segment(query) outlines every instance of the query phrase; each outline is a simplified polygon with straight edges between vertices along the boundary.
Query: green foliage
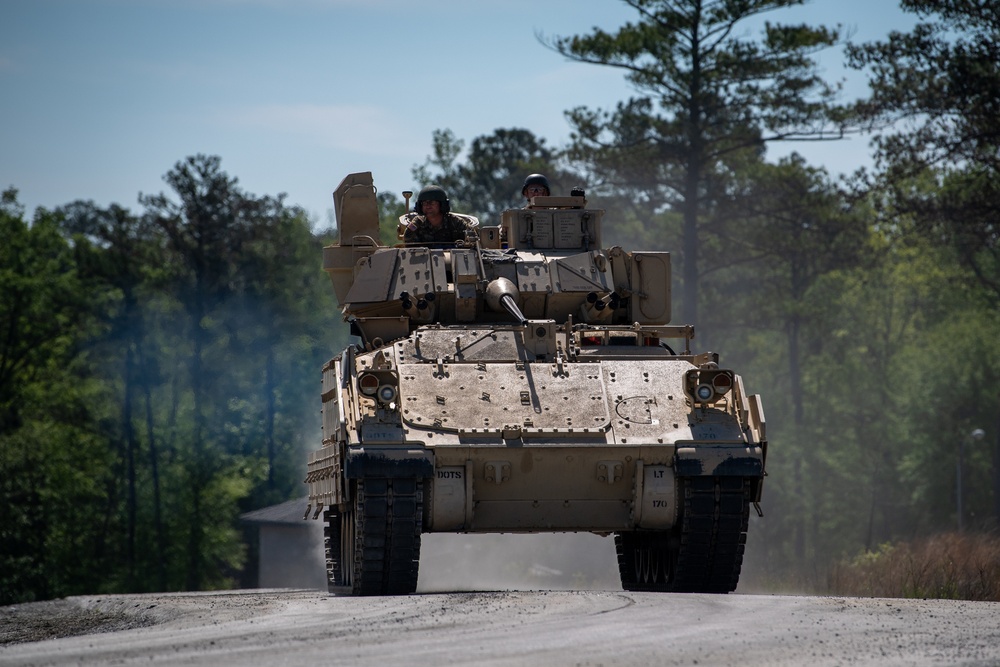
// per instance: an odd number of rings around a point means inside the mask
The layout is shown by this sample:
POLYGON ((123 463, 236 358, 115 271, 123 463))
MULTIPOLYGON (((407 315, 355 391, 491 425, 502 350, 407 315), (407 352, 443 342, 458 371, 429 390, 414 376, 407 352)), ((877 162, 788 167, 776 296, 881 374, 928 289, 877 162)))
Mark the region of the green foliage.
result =
POLYGON ((872 96, 858 103, 856 112, 878 131, 875 135, 876 156, 883 168, 899 209, 913 215, 920 232, 937 242, 944 240, 973 271, 977 280, 990 291, 994 306, 1000 302, 1000 231, 995 213, 1000 179, 1000 112, 1000 14, 991 3, 945 0, 906 0, 902 7, 919 15, 921 20, 910 33, 892 33, 886 41, 850 46, 849 65, 868 72, 872 96), (918 186, 927 177, 938 181, 932 191, 918 186))
POLYGON ((0 504, 4 509, 0 523, 0 604, 98 589, 107 546, 100 522, 107 517, 105 493, 110 472, 106 452, 101 448, 99 404, 103 397, 101 387, 88 376, 85 360, 79 356, 79 334, 86 331, 86 317, 92 304, 75 269, 72 250, 59 233, 56 216, 41 209, 30 226, 25 222, 14 191, 5 191, 0 209, 0 232, 5 240, 0 249, 0 320, 3 333, 0 337, 0 504))
POLYGON ((70 248, 59 234, 55 218, 47 212, 41 212, 31 226, 27 224, 16 201, 16 191, 8 190, 3 195, 3 202, 0 208, 0 234, 4 240, 0 253, 0 320, 4 323, 0 346, 0 433, 20 425, 20 394, 26 386, 36 381, 40 369, 47 368, 69 355, 74 341, 71 331, 85 314, 87 303, 83 289, 77 277, 70 248))
POLYGON ((921 21, 908 33, 892 32, 886 41, 851 46, 848 51, 850 66, 868 71, 872 95, 858 104, 857 110, 872 126, 890 129, 875 136, 877 155, 890 170, 899 173, 911 173, 926 166, 964 163, 984 165, 995 171, 1000 163, 996 150, 1000 142, 1000 130, 996 122, 1000 92, 1000 15, 992 3, 948 0, 904 0, 903 9, 919 14, 921 21))
POLYGON ((620 193, 640 208, 639 217, 652 223, 665 204, 674 208, 683 217, 680 242, 684 322, 699 324, 699 283, 703 276, 702 257, 712 231, 705 228, 717 205, 726 201, 733 174, 760 157, 767 142, 807 138, 835 138, 842 133, 841 113, 831 105, 838 89, 821 79, 811 56, 839 40, 838 30, 767 23, 758 39, 746 39, 743 24, 763 13, 802 3, 797 0, 756 0, 740 2, 690 0, 625 0, 639 17, 611 34, 597 27, 588 35, 550 39, 549 46, 572 60, 618 68, 640 94, 606 113, 578 107, 567 114, 575 133, 568 155, 574 165, 584 170, 599 194, 620 193))
POLYGON ((389 192, 378 192, 377 197, 377 203, 379 214, 380 243, 388 247, 400 242, 398 234, 399 218, 406 213, 404 202, 389 192))
POLYGON ((12 190, 4 194, 0 225, 8 241, 0 250, 3 328, 14 335, 0 337, 0 500, 9 509, 0 521, 0 603, 81 593, 229 587, 240 582, 247 555, 237 522, 239 513, 300 495, 306 450, 315 447, 319 436, 317 382, 320 367, 346 340, 325 274, 320 270, 321 240, 313 236, 304 213, 277 198, 248 196, 220 167, 219 159, 197 156, 180 163, 166 176, 179 200, 163 195, 144 197, 148 211, 140 217, 116 205, 104 210, 89 202, 75 202, 54 213, 41 212, 29 226, 12 190))

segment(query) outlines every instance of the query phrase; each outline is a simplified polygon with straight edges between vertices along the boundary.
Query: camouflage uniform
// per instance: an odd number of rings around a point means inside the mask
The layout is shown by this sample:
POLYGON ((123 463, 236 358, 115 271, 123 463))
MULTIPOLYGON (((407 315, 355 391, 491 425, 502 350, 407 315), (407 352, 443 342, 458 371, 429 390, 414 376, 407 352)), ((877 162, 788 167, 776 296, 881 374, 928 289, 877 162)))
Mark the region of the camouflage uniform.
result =
POLYGON ((467 227, 466 222, 450 213, 446 213, 439 227, 434 228, 424 216, 415 214, 408 216, 408 226, 404 234, 404 243, 451 243, 464 240, 467 227))

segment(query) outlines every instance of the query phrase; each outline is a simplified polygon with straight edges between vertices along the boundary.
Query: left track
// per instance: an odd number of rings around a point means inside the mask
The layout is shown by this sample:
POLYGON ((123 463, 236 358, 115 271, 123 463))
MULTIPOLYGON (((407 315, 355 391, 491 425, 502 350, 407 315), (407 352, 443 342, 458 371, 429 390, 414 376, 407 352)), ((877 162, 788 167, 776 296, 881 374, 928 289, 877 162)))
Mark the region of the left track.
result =
POLYGON ((330 509, 326 511, 325 542, 329 590, 333 593, 359 595, 393 595, 414 593, 418 576, 423 505, 423 480, 395 478, 369 478, 357 482, 352 498, 344 510, 330 509))

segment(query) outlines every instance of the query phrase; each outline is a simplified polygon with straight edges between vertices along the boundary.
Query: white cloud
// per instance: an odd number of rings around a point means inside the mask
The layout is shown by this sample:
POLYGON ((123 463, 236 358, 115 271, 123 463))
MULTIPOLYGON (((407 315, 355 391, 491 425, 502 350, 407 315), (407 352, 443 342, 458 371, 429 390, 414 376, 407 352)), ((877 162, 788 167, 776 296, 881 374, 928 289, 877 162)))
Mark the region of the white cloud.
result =
POLYGON ((201 6, 213 4, 226 7, 251 6, 271 7, 278 9, 333 9, 342 7, 368 9, 383 9, 404 8, 412 4, 411 0, 198 0, 190 4, 201 6))
POLYGON ((250 108, 223 115, 226 123, 234 122, 243 126, 277 134, 292 134, 306 137, 327 147, 364 154, 385 156, 412 153, 421 154, 426 151, 428 137, 407 128, 405 122, 383 108, 363 105, 267 105, 250 108))

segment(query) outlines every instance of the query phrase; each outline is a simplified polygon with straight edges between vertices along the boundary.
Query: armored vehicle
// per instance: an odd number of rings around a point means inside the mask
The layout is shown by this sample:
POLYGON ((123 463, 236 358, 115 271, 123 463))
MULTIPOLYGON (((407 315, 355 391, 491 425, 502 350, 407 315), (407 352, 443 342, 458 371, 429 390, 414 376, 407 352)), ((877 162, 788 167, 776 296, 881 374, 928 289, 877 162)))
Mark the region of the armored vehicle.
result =
POLYGON ((730 592, 740 577, 751 504, 759 511, 766 454, 765 421, 759 396, 747 394, 741 376, 721 365, 715 352, 692 353, 693 326, 671 324, 670 253, 601 247, 602 210, 588 208, 584 195, 535 197, 525 209, 504 211, 498 226, 478 226, 470 216, 467 238, 448 247, 380 245, 375 187, 370 173, 349 174, 333 194, 341 241, 324 249, 324 263, 346 320, 360 341, 326 364, 322 374, 322 447, 309 455, 307 479, 310 503, 305 516, 324 520, 330 591, 362 595, 407 594, 416 590, 422 533, 590 532, 613 537, 623 588, 635 591, 730 592))

